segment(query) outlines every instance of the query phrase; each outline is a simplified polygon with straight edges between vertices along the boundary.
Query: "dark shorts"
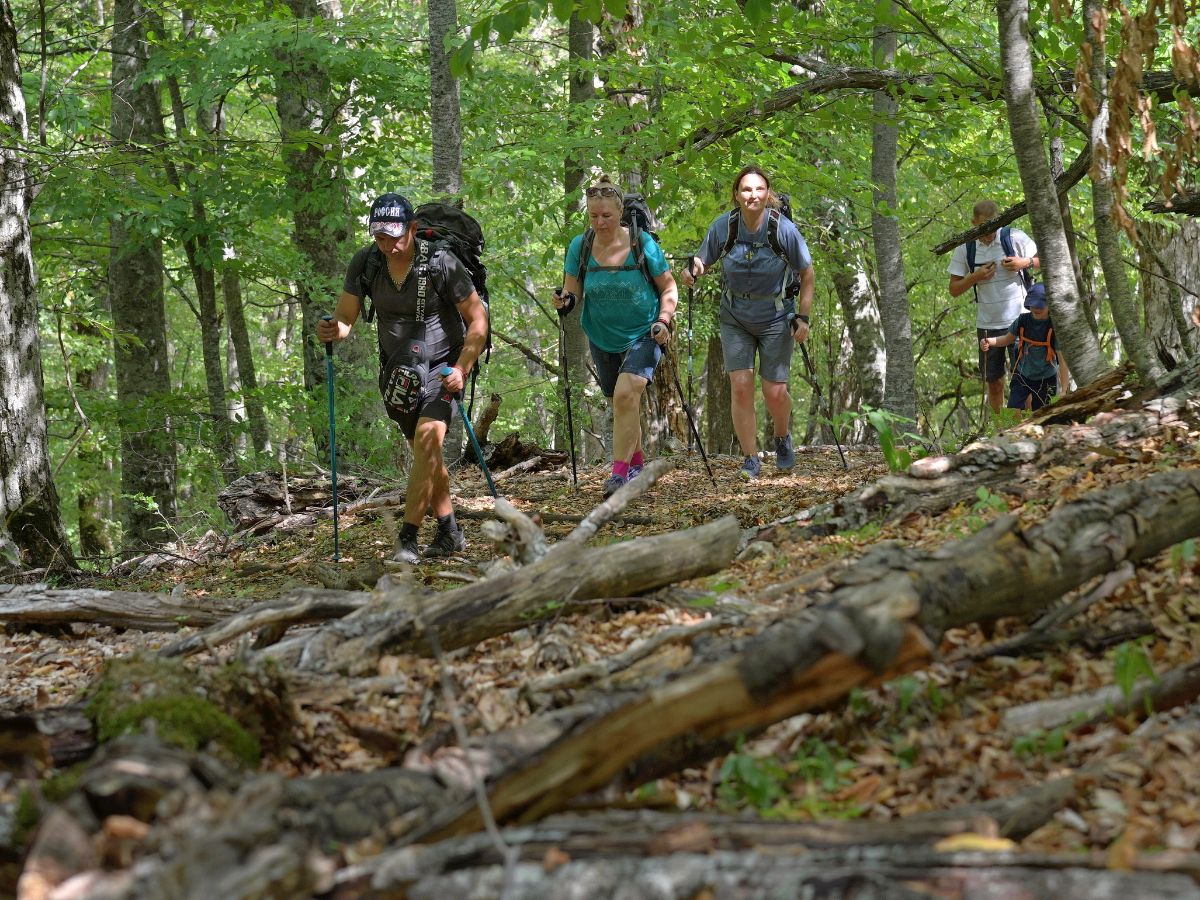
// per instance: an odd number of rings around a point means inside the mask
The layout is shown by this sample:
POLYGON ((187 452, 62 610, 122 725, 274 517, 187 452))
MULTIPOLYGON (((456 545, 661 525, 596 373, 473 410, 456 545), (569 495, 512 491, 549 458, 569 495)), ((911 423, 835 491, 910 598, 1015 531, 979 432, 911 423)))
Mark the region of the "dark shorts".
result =
POLYGON ((589 340, 589 347, 596 369, 597 379, 604 396, 611 399, 620 373, 628 373, 639 376, 648 382, 652 380, 654 372, 662 356, 663 349, 648 333, 632 345, 623 353, 613 353, 603 350, 589 340))
POLYGON ((758 373, 764 380, 785 383, 790 380, 790 364, 795 345, 786 316, 780 314, 774 322, 761 326, 752 331, 738 323, 727 321, 727 316, 721 316, 720 327, 724 367, 726 372, 754 369, 756 355, 758 359, 758 373))
MULTIPOLYGON (((1016 353, 1016 342, 1005 347, 993 347, 986 351, 978 350, 978 365, 981 376, 986 382, 993 382, 1003 379, 1006 374, 1006 366, 1015 361, 1016 353)), ((1009 333, 1008 327, 997 329, 977 329, 977 343, 985 337, 1000 337, 1009 333)))
POLYGON ((430 373, 426 381, 421 403, 417 410, 407 415, 396 414, 389 411, 389 417, 398 424, 403 434, 411 442, 414 438, 418 420, 424 418, 440 421, 448 425, 453 415, 452 400, 450 395, 446 390, 441 379, 437 374, 449 362, 443 361, 430 366, 430 373))
POLYGON ((1007 408, 1023 410, 1027 399, 1032 398, 1031 410, 1035 411, 1049 404, 1050 400, 1057 394, 1058 380, 1056 376, 1041 380, 1029 379, 1017 372, 1012 378, 1007 408))

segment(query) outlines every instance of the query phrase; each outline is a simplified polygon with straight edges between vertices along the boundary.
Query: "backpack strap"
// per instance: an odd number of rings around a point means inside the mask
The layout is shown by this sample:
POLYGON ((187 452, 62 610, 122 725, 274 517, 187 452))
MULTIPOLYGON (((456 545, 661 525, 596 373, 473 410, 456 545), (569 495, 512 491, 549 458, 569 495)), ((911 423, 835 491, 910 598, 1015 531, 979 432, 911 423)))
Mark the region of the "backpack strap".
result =
MULTIPOLYGON (((977 244, 976 240, 972 239, 966 243, 966 255, 969 274, 974 272, 976 268, 976 258, 977 244)), ((977 304, 979 301, 977 285, 972 285, 975 301, 977 304)))
POLYGON ((588 261, 590 257, 595 238, 595 230, 589 227, 583 232, 583 238, 580 250, 579 265, 577 275, 577 280, 579 285, 581 299, 584 292, 584 287, 588 265, 588 261))
MULTIPOLYGON (((1011 227, 1006 226, 999 229, 999 235, 1003 251, 1006 256, 1013 257, 1017 256, 1012 238, 1011 231, 1011 227)), ((1026 268, 1019 271, 1026 293, 1033 286, 1033 277, 1026 268)))
POLYGON ((371 323, 375 315, 374 305, 371 301, 371 293, 374 282, 385 263, 382 252, 377 245, 371 245, 362 271, 359 278, 360 298, 360 307, 367 323, 371 323))
POLYGON ((781 259, 790 266, 785 252, 781 244, 779 237, 780 222, 782 215, 779 209, 772 208, 767 211, 768 218, 766 235, 768 245, 775 255, 781 259))
POLYGON ((734 208, 727 214, 727 236, 724 244, 718 256, 709 265, 714 264, 730 252, 736 242, 740 227, 740 209, 734 208))

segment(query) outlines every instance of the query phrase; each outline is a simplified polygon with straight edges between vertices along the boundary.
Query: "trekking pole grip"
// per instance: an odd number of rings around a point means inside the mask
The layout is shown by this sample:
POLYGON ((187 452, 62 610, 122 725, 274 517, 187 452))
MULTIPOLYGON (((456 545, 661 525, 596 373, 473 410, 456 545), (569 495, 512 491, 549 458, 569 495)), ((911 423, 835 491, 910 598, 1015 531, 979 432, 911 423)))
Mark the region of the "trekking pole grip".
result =
MULTIPOLYGON (((333 353, 333 346, 332 341, 327 341, 325 344, 325 349, 327 357, 332 357, 333 353)), ((332 320, 332 316, 327 314, 321 317, 322 321, 331 322, 332 320)))

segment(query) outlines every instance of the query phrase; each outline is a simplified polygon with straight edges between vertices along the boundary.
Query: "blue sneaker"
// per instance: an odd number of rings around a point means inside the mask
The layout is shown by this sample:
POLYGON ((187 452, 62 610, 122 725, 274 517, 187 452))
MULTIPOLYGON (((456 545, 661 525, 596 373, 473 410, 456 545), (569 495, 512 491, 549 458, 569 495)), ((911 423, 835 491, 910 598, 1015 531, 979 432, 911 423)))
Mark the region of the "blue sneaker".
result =
POLYGON ((603 488, 603 496, 606 500, 619 489, 626 484, 628 479, 617 474, 613 473, 604 483, 603 488))
POLYGON ((741 478, 745 480, 750 481, 757 479, 761 472, 761 461, 757 454, 746 457, 738 473, 741 478))
POLYGON ((796 458, 792 443, 791 434, 781 436, 775 436, 776 467, 781 471, 787 471, 792 469, 796 463, 796 458))
POLYGON ((626 482, 631 481, 645 468, 641 465, 636 466, 629 466, 626 482))

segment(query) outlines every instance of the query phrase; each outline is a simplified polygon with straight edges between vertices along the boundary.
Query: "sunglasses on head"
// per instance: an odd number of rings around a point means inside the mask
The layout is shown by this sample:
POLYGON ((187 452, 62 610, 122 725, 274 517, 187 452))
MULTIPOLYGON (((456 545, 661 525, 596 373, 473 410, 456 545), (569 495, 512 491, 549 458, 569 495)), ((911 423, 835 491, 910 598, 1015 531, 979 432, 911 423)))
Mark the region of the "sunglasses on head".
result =
POLYGON ((621 191, 614 187, 606 185, 588 187, 585 192, 586 198, 603 197, 617 197, 621 196, 621 191))

